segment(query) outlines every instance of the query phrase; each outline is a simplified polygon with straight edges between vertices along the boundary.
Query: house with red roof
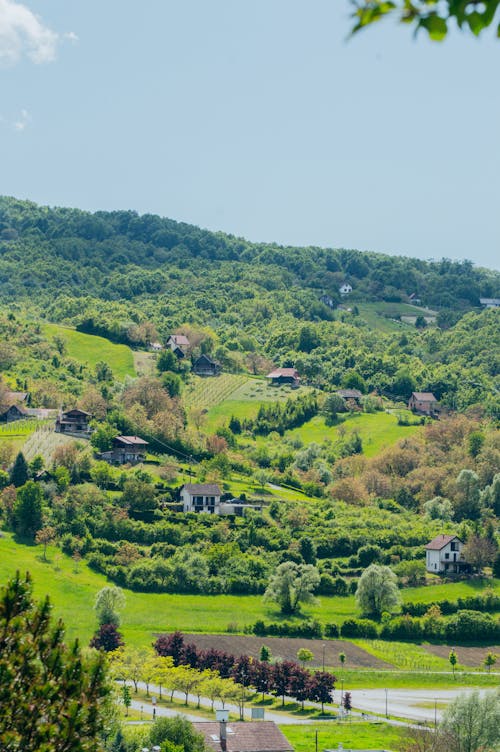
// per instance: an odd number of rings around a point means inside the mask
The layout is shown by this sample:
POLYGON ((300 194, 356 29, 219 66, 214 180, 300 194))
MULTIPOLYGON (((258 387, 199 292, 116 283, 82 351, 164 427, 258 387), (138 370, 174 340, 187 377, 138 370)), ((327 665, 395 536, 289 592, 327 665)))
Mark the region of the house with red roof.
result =
POLYGON ((412 392, 408 405, 409 409, 417 413, 436 417, 439 413, 439 404, 434 395, 430 392, 412 392))

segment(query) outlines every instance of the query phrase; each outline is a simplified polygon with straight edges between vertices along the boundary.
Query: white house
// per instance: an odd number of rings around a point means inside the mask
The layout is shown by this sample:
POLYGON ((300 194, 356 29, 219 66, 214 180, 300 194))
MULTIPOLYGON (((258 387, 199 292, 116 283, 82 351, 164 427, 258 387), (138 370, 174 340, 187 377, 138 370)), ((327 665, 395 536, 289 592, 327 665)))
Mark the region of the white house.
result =
POLYGON ((426 570, 433 573, 456 573, 470 569, 462 556, 463 543, 457 536, 446 534, 439 535, 426 545, 426 570))
POLYGON ((500 307, 500 299, 498 298, 480 298, 480 305, 486 308, 496 308, 500 307))
POLYGON ((211 514, 220 514, 220 504, 221 490, 217 484, 185 484, 182 488, 180 494, 184 512, 205 512, 211 514))
POLYGON ((346 295, 351 293, 353 289, 351 285, 348 283, 344 282, 340 288, 339 289, 340 294, 342 295, 346 295))

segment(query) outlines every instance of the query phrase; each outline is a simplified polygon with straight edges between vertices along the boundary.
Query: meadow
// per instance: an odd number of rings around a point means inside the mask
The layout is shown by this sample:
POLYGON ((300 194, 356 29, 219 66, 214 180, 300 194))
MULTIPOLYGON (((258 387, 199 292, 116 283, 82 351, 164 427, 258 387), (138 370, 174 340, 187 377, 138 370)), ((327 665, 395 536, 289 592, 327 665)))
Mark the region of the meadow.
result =
POLYGON ((348 721, 343 722, 321 723, 317 728, 313 725, 280 725, 281 730, 297 752, 311 752, 315 749, 323 750, 328 749, 335 749, 341 744, 344 749, 400 749, 404 732, 399 728, 386 723, 348 721), (317 748, 316 745, 316 733, 317 735, 317 748))
POLYGON ((376 329, 382 332, 391 333, 413 328, 414 319, 418 316, 422 315, 427 318, 432 318, 436 315, 436 311, 425 308, 404 303, 391 303, 380 301, 372 303, 356 303, 360 316, 372 329, 376 329), (409 321, 400 321, 397 317, 405 317, 409 321))
POLYGON ((121 344, 115 344, 104 338, 79 332, 74 329, 50 323, 42 326, 44 334, 49 337, 59 337, 64 340, 66 347, 66 354, 70 357, 92 369, 102 360, 111 366, 114 377, 121 381, 127 376, 135 377, 136 373, 134 365, 133 351, 128 346, 121 344))

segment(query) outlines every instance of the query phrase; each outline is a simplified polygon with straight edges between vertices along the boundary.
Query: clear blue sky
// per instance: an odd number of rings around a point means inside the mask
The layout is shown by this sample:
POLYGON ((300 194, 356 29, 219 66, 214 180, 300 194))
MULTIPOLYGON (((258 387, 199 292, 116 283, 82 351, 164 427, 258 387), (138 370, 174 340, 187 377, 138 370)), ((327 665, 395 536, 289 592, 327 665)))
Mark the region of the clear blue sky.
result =
POLYGON ((442 45, 430 43, 423 34, 415 42, 411 30, 385 22, 346 42, 350 26, 348 0, 45 0, 0 0, 0 192, 42 203, 94 210, 120 208, 151 212, 259 241, 355 248, 430 258, 468 258, 480 264, 500 269, 500 135, 499 43, 489 31, 479 41, 456 32, 442 45))

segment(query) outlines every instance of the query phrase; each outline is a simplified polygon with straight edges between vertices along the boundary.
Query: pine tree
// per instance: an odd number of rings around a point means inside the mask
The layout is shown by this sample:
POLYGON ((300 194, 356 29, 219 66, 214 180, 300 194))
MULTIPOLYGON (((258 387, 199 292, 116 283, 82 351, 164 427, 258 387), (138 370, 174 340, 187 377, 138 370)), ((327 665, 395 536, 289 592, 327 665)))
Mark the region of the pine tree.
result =
POLYGON ((29 475, 28 465, 22 452, 19 452, 10 471, 10 483, 16 487, 22 486, 27 482, 29 475))

